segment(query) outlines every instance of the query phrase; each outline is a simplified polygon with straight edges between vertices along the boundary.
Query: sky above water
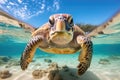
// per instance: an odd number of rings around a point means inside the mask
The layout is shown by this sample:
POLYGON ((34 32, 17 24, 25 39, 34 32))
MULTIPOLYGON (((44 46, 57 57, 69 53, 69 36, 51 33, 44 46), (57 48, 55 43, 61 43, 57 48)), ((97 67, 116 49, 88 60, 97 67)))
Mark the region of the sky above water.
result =
POLYGON ((91 24, 97 25, 101 24, 107 20, 111 17, 119 10, 120 10, 120 0, 0 0, 0 8, 7 12, 13 16, 30 24, 34 26, 34 27, 38 27, 47 22, 50 15, 58 13, 67 13, 72 15, 74 20, 74 23, 78 23, 91 24))

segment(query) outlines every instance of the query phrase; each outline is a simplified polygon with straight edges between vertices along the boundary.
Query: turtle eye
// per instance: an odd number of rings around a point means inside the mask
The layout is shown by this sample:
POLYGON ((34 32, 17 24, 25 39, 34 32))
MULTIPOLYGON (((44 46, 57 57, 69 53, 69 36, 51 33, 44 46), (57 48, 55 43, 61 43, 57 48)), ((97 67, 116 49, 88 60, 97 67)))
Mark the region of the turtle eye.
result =
POLYGON ((73 25, 73 19, 71 19, 70 22, 71 25, 73 25))
POLYGON ((51 25, 54 25, 54 19, 51 19, 50 17, 49 22, 51 25))
POLYGON ((73 26, 73 18, 70 17, 70 19, 68 21, 71 26, 73 26))

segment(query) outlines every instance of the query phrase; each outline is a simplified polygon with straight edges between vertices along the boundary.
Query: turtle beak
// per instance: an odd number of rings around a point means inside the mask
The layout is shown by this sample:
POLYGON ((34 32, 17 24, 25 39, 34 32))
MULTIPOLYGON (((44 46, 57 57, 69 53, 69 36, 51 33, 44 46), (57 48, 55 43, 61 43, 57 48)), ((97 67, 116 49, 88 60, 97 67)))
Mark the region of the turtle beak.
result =
POLYGON ((61 20, 58 20, 56 23, 56 31, 65 31, 65 22, 61 20))

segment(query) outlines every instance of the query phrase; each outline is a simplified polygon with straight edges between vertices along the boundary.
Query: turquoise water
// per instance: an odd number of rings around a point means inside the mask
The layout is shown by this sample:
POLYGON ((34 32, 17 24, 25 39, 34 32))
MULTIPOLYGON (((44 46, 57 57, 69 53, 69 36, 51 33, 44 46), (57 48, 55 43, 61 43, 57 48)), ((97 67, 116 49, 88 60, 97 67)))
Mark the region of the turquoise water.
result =
MULTIPOLYGON (((25 30, 15 26, 3 24, 4 23, 0 23, 0 30, 3 30, 3 32, 4 33, 0 34, 0 56, 12 56, 16 57, 14 56, 20 57, 20 56, 24 49, 26 45, 30 38, 30 33, 26 31, 25 30)), ((120 55, 120 32, 118 32, 113 34, 107 35, 103 35, 101 38, 100 36, 93 39, 91 40, 93 40, 94 54, 95 55, 120 55), (108 42, 110 43, 105 43, 108 42)), ((38 48, 35 55, 50 55, 54 56, 54 54, 49 54, 39 50, 38 48)), ((120 26, 120 24, 118 25, 116 26, 120 26)))
MULTIPOLYGON (((119 69, 120 63, 119 65, 120 61, 120 31, 119 33, 120 28, 120 24, 111 26, 117 28, 118 31, 111 34, 103 35, 99 35, 94 38, 92 38, 93 44, 93 48, 94 48, 93 52, 93 56, 92 61, 90 68, 89 68, 87 73, 89 73, 89 71, 92 71, 91 75, 92 74, 94 74, 101 79, 98 80, 119 80, 120 68, 119 69), (103 59, 103 63, 102 61, 103 59), (107 61, 109 62, 106 62, 107 61), (106 79, 107 78, 109 79, 106 79)), ((25 47, 31 36, 30 35, 32 34, 27 31, 18 27, 10 25, 5 25, 7 24, 0 23, 0 57, 2 56, 6 56, 12 58, 11 60, 6 63, 0 61, 0 70, 5 68, 6 69, 12 70, 17 69, 15 70, 19 72, 21 71, 20 66, 20 64, 14 64, 18 62, 15 61, 19 61, 22 53, 23 52, 25 47), (7 65, 7 66, 11 64, 8 63, 12 61, 12 62, 13 65, 8 68, 4 67, 7 65), (17 66, 17 67, 14 66, 18 65, 17 66), (12 60, 13 59, 15 60, 12 60)), ((38 49, 37 48, 35 56, 33 59, 35 62, 30 65, 29 64, 28 70, 32 71, 35 69, 42 68, 46 67, 46 62, 45 64, 44 59, 51 59, 53 63, 54 62, 57 62, 60 66, 62 65, 66 65, 73 68, 78 69, 75 67, 79 64, 78 59, 79 52, 78 52, 74 54, 50 54, 42 51, 38 49), (41 64, 41 66, 36 66, 37 63, 41 64)), ((97 80, 95 79, 90 79, 93 80, 97 80)), ((87 79, 82 79, 85 80, 87 79)), ((11 80, 13 80, 12 78, 11 80)))
MULTIPOLYGON (((9 41, 9 42, 0 43, 0 56, 15 56, 20 57, 20 56, 22 53, 27 43, 13 43, 9 41)), ((94 55, 120 55, 120 44, 95 44, 94 47, 94 55)), ((45 54, 50 55, 52 55, 47 53, 46 53, 38 49, 37 50, 35 55, 47 55, 45 54)))

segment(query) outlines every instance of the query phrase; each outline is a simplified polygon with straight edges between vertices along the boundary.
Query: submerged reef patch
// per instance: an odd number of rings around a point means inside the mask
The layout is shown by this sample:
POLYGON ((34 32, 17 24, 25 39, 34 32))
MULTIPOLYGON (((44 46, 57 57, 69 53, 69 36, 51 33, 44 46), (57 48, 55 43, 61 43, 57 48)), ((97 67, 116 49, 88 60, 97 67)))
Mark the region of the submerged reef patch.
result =
POLYGON ((45 62, 50 63, 53 61, 50 59, 44 59, 45 62))
POLYGON ((10 77, 12 74, 7 70, 2 70, 4 71, 0 71, 0 78, 3 79, 10 77))
POLYGON ((100 59, 98 63, 101 64, 106 65, 110 64, 110 61, 107 59, 100 59))
POLYGON ((113 60, 120 60, 120 56, 111 55, 113 56, 109 56, 108 59, 113 60))
POLYGON ((112 55, 109 56, 105 58, 101 59, 100 59, 98 63, 101 64, 106 65, 110 64, 114 61, 120 60, 120 56, 112 55))
POLYGON ((44 70, 40 70, 38 69, 39 70, 34 70, 32 73, 33 78, 36 79, 43 80, 46 76, 46 79, 44 80, 77 80, 78 77, 79 79, 79 77, 74 69, 70 68, 66 65, 61 66, 60 67, 57 63, 53 62, 48 65, 49 67, 48 68, 44 70))
POLYGON ((6 64, 11 58, 10 56, 0 56, 0 65, 6 64))

